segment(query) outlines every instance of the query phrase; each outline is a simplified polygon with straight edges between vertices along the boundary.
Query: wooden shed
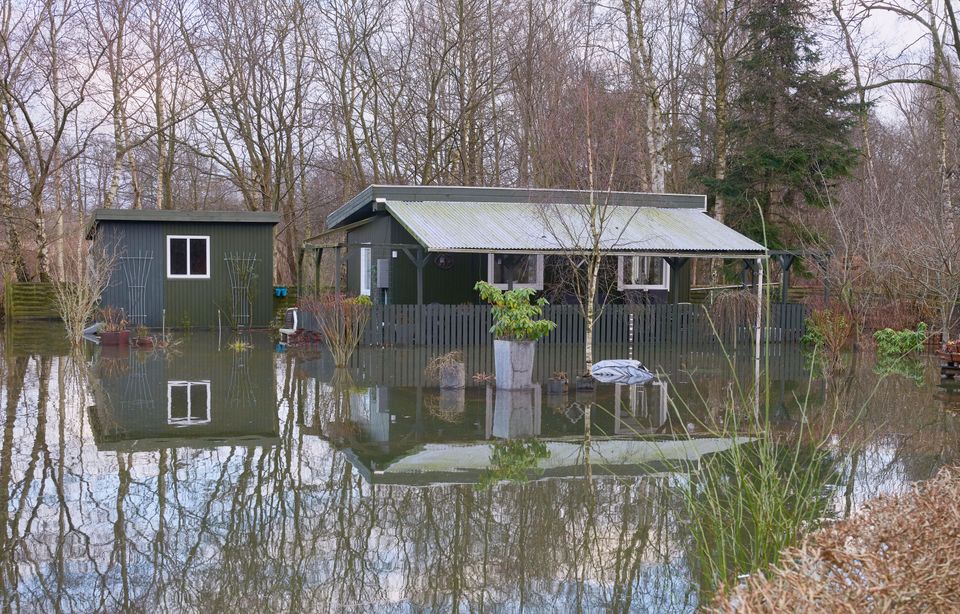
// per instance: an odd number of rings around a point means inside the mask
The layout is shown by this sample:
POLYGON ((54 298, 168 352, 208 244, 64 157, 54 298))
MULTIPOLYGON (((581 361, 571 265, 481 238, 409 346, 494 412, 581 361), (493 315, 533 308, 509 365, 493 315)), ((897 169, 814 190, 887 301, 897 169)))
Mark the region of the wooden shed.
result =
POLYGON ((135 210, 97 209, 92 216, 85 236, 97 247, 117 256, 111 281, 102 298, 102 305, 124 309, 131 326, 160 327, 163 322, 171 328, 191 327, 210 328, 218 325, 244 327, 266 327, 272 316, 274 227, 279 221, 279 214, 267 212, 135 210))

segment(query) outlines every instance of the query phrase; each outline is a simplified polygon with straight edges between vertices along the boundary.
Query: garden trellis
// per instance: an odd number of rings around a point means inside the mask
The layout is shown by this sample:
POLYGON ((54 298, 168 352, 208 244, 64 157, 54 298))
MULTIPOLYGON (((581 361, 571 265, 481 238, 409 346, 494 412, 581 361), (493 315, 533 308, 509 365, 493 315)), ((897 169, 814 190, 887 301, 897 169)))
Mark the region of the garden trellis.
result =
POLYGON ((232 320, 236 327, 245 327, 250 325, 252 314, 251 288, 253 281, 256 277, 256 265, 258 258, 256 253, 226 253, 224 259, 229 277, 231 288, 232 310, 232 320))
POLYGON ((120 260, 128 291, 128 297, 127 318, 129 322, 136 325, 143 324, 147 316, 146 295, 146 290, 153 258, 153 251, 140 251, 134 256, 121 256, 120 260))

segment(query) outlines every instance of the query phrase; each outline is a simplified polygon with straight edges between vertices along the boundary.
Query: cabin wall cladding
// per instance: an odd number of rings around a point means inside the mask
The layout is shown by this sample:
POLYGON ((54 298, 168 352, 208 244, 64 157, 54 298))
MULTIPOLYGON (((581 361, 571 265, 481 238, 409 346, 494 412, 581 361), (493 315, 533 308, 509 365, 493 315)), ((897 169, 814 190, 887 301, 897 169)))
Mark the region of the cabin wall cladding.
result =
POLYGON ((98 243, 119 254, 110 282, 100 303, 125 309, 131 326, 142 324, 156 329, 164 322, 170 328, 192 327, 207 328, 232 325, 240 314, 248 316, 240 324, 255 327, 265 327, 271 321, 273 305, 269 289, 272 278, 272 232, 265 232, 263 225, 246 223, 140 222, 125 221, 121 223, 103 221, 98 224, 98 243), (166 240, 167 235, 194 235, 210 237, 210 279, 167 279, 166 240), (237 273, 229 269, 239 261, 252 262, 251 279, 246 279, 247 290, 237 292, 237 273))
MULTIPOLYGON (((629 305, 616 304, 606 305, 594 327, 594 342, 600 344, 633 344, 637 347, 653 343, 676 343, 699 347, 724 344, 731 349, 739 345, 751 343, 754 335, 753 318, 741 317, 732 322, 719 322, 707 312, 703 305, 681 304, 629 305)), ((374 305, 372 310, 370 322, 362 340, 363 345, 388 347, 423 346, 442 348, 455 348, 489 343, 492 338, 489 331, 493 323, 489 305, 374 305)), ((775 303, 769 306, 769 314, 763 327, 765 340, 772 342, 798 342, 803 334, 808 309, 803 304, 775 303)), ((576 305, 550 305, 544 308, 544 317, 557 323, 557 328, 540 342, 547 345, 582 343, 584 335, 584 321, 576 305)))
POLYGON ((121 224, 103 222, 98 225, 98 245, 117 256, 111 279, 101 298, 101 305, 123 308, 132 325, 143 324, 149 327, 160 327, 164 303, 164 293, 163 280, 165 264, 165 251, 164 238, 154 223, 125 222, 121 224), (131 287, 131 280, 136 280, 134 284, 141 287, 131 287), (145 276, 141 278, 142 268, 146 268, 145 276))
MULTIPOLYGON (((164 227, 163 235, 204 235, 210 237, 210 279, 166 279, 165 256, 162 271, 164 282, 164 301, 168 326, 179 327, 192 326, 207 328, 218 326, 218 311, 223 326, 229 326, 235 319, 234 292, 227 260, 238 255, 256 256, 257 260, 253 269, 254 287, 257 280, 272 279, 272 233, 255 224, 166 223, 164 227)), ((272 317, 272 299, 269 292, 250 293, 250 326, 259 327, 267 326, 272 317)))

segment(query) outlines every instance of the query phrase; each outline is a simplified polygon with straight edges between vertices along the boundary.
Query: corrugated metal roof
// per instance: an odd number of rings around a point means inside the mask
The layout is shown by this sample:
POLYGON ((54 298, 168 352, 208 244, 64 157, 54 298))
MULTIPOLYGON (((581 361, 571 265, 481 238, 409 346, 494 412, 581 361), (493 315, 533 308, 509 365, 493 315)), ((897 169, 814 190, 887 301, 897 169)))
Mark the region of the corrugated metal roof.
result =
MULTIPOLYGON (((386 201, 386 209, 430 252, 487 252, 544 253, 554 251, 586 251, 591 243, 586 206, 572 204, 509 203, 497 202, 426 202, 386 201)), ((696 209, 619 205, 611 205, 604 208, 602 248, 607 254, 630 253, 711 255, 752 255, 766 253, 764 247, 696 209)))
POLYGON ((333 228, 356 221, 371 214, 375 203, 390 201, 415 202, 456 202, 471 203, 475 202, 494 203, 586 203, 593 195, 600 195, 608 203, 614 205, 654 206, 668 208, 694 208, 703 210, 707 207, 705 195, 602 191, 592 192, 583 190, 526 188, 420 185, 387 185, 373 184, 363 190, 327 217, 326 228, 333 228))

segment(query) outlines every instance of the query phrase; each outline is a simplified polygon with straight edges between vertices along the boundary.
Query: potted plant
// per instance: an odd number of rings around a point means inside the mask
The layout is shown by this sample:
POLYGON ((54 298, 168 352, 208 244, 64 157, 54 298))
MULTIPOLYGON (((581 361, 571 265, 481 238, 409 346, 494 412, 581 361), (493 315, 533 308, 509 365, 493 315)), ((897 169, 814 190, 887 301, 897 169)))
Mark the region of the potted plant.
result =
POLYGON ((103 320, 103 324, 100 330, 100 336, 101 344, 107 346, 125 346, 129 344, 129 332, 127 328, 127 321, 122 310, 112 307, 101 308, 101 316, 103 320))
POLYGON ((566 373, 561 371, 557 371, 552 374, 551 378, 547 381, 546 392, 549 395, 559 395, 567 392, 569 379, 566 373))
POLYGON ((465 366, 462 351, 452 351, 433 358, 428 364, 425 370, 425 374, 428 379, 437 383, 442 390, 456 390, 465 388, 465 366))
POLYGON ((149 334, 149 329, 142 324, 141 324, 136 327, 134 341, 137 347, 147 348, 151 348, 155 345, 155 340, 153 336, 149 334))
POLYGON ((494 323, 490 331, 495 335, 494 347, 495 371, 497 388, 509 390, 531 387, 536 341, 550 333, 557 326, 554 322, 542 319, 543 309, 548 303, 543 297, 532 301, 535 290, 526 288, 503 291, 489 283, 480 281, 475 285, 475 289, 479 292, 481 299, 491 304, 494 323))

